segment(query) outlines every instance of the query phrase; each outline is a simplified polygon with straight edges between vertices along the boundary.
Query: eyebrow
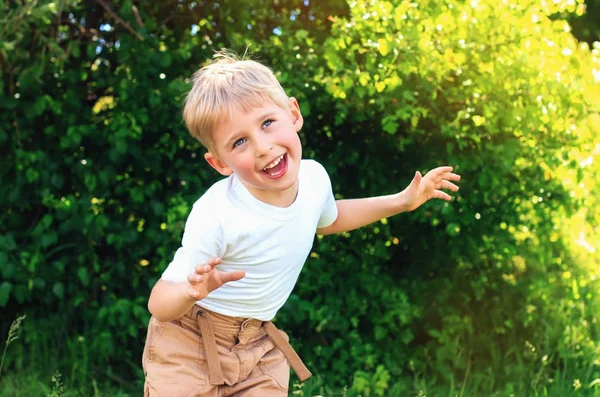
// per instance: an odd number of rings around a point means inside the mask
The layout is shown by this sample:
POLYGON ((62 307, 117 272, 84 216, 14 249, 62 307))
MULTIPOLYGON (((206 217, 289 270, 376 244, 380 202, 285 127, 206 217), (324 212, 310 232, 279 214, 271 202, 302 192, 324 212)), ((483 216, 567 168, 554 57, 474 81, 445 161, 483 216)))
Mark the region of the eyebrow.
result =
MULTIPOLYGON (((225 146, 228 147, 234 142, 238 139, 238 137, 244 134, 244 130, 241 130, 231 134, 225 142, 225 146)), ((254 119, 258 122, 259 122, 263 120, 276 114, 276 112, 274 111, 269 111, 254 119)))

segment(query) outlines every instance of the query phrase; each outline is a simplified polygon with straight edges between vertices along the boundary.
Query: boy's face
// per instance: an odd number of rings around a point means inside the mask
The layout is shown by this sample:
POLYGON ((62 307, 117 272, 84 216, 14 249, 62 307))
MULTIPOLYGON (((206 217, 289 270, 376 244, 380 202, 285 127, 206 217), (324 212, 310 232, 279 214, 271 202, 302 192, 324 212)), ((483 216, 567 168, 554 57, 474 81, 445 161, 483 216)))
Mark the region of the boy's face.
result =
POLYGON ((254 197, 268 204, 283 207, 291 205, 296 197, 298 185, 298 174, 302 152, 301 144, 298 133, 304 123, 297 101, 290 97, 289 109, 284 109, 273 103, 267 103, 261 107, 255 108, 248 112, 238 111, 233 113, 231 119, 224 123, 220 123, 212 135, 213 148, 204 156, 208 163, 223 175, 235 174, 254 197))

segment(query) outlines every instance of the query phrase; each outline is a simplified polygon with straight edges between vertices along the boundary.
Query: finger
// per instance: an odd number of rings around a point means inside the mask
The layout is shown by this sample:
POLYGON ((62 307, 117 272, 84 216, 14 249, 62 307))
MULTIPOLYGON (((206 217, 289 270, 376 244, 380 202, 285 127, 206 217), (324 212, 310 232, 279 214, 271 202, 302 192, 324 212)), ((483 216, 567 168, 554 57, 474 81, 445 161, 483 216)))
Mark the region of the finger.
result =
POLYGON ((430 171, 433 174, 437 175, 441 175, 445 173, 450 173, 453 169, 453 167, 449 166, 443 166, 441 167, 437 167, 430 171))
POLYGON ((204 263, 199 265, 198 264, 195 268, 195 272, 199 274, 204 274, 209 272, 216 266, 222 262, 222 259, 219 257, 213 257, 209 259, 204 263))
POLYGON ((205 263, 206 264, 201 264, 196 266, 194 270, 195 272, 195 274, 202 275, 208 273, 212 270, 212 267, 209 265, 205 263))
POLYGON ((188 295, 193 298, 198 299, 201 297, 199 292, 197 291, 193 288, 189 288, 188 291, 188 295))
POLYGON ((206 265, 208 265, 212 268, 214 268, 222 262, 222 258, 220 257, 213 257, 208 260, 207 259, 206 265))
POLYGON ((461 176, 457 174, 448 172, 442 175, 442 179, 454 181, 459 181, 461 180, 461 176))
POLYGON ((459 190, 459 187, 456 185, 448 181, 445 180, 440 183, 438 188, 441 189, 446 189, 456 192, 459 190))
POLYGON ((452 201, 452 197, 446 193, 442 191, 438 190, 435 190, 433 196, 433 198, 440 199, 448 201, 452 201))
POLYGON ((188 276, 188 282, 191 284, 198 284, 203 282, 204 280, 204 276, 200 274, 194 273, 193 273, 188 276))
POLYGON ((245 271, 239 270, 235 270, 237 271, 225 272, 221 272, 220 274, 221 280, 223 283, 235 281, 239 280, 245 276, 245 271))

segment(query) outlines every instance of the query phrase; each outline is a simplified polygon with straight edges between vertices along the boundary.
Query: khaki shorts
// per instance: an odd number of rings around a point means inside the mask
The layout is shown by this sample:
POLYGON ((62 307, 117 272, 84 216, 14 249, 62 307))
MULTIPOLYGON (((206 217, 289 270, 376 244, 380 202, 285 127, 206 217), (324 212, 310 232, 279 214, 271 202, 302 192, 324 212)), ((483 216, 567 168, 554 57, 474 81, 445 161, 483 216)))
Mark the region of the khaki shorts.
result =
POLYGON ((282 331, 276 329, 270 322, 264 323, 258 320, 229 317, 215 313, 195 305, 181 319, 162 323, 152 317, 149 324, 147 337, 143 355, 143 366, 146 379, 144 397, 224 397, 228 396, 247 397, 287 397, 290 372, 289 358, 295 364, 294 368, 298 371, 297 361, 301 362, 289 345, 287 335, 282 331), (285 357, 281 350, 287 352, 285 357))

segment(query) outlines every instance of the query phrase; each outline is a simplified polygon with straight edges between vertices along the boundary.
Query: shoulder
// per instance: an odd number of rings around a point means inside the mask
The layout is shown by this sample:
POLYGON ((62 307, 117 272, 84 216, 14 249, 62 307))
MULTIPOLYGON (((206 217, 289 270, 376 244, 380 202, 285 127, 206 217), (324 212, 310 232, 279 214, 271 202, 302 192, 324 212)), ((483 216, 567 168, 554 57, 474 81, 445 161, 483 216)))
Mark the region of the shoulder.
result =
POLYGON ((314 160, 302 160, 299 175, 301 189, 311 197, 311 201, 316 199, 320 204, 326 202, 332 193, 332 184, 329 176, 324 166, 314 160))
POLYGON ((300 172, 302 175, 314 178, 329 180, 329 176, 326 170, 323 165, 316 161, 311 159, 302 159, 300 167, 300 172))
POLYGON ((231 187, 230 178, 231 177, 227 177, 216 182, 208 189, 198 199, 194 204, 194 206, 199 205, 213 201, 227 195, 231 187))
POLYGON ((213 222, 218 223, 224 214, 227 214, 228 208, 232 205, 230 202, 230 195, 231 183, 230 178, 225 178, 213 184, 201 197, 197 199, 193 206, 190 216, 191 218, 200 219, 206 222, 213 222))

